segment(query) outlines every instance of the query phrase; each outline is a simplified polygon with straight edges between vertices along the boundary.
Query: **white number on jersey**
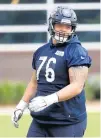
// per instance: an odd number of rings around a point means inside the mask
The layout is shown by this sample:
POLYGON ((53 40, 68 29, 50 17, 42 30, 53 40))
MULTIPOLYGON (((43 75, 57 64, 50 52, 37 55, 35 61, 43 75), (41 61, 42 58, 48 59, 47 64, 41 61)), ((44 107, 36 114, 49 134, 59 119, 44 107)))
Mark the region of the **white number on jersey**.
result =
MULTIPOLYGON (((55 65, 56 63, 56 59, 54 58, 50 58, 47 63, 46 65, 46 69, 45 76, 47 81, 49 82, 53 82, 55 79, 55 73, 53 69, 49 67, 49 66, 52 61, 55 65), (51 74, 50 78, 49 75, 49 74, 51 74)), ((39 75, 41 70, 45 63, 47 59, 47 57, 45 56, 41 57, 40 56, 39 60, 43 60, 42 61, 37 71, 37 80, 39 80, 39 75)))

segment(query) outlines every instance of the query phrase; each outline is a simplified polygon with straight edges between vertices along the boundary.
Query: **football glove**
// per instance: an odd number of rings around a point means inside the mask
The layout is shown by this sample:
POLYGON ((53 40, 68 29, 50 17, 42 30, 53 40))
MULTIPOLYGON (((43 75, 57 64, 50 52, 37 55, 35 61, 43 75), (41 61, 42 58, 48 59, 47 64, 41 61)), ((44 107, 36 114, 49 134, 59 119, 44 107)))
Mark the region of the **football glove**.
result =
POLYGON ((32 99, 30 103, 29 104, 29 110, 31 111, 38 112, 43 110, 49 106, 54 103, 57 103, 58 101, 58 97, 56 93, 46 96, 40 96, 32 99))
POLYGON ((28 107, 28 103, 24 102, 26 101, 21 100, 17 106, 16 107, 16 108, 13 113, 11 119, 13 124, 17 129, 19 127, 18 120, 21 118, 26 107, 28 107))

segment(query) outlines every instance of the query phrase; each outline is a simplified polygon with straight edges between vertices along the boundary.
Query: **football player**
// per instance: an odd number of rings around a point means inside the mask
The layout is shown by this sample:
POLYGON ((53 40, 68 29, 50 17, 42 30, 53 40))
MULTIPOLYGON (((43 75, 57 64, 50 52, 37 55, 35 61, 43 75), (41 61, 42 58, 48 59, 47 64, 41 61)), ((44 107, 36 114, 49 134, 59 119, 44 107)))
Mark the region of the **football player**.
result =
POLYGON ((32 65, 33 69, 33 74, 31 80, 28 85, 25 91, 24 95, 18 105, 17 105, 12 117, 12 121, 16 128, 18 125, 18 121, 21 117, 26 107, 28 107, 31 113, 32 118, 33 118, 32 122, 28 131, 27 137, 82 137, 86 129, 87 121, 87 116, 85 102, 85 94, 84 87, 88 74, 88 69, 91 65, 91 59, 88 55, 87 51, 81 44, 75 32, 77 24, 77 17, 75 11, 70 8, 61 6, 56 8, 52 13, 49 18, 49 26, 48 30, 51 36, 51 37, 48 43, 38 49, 33 55, 32 65))

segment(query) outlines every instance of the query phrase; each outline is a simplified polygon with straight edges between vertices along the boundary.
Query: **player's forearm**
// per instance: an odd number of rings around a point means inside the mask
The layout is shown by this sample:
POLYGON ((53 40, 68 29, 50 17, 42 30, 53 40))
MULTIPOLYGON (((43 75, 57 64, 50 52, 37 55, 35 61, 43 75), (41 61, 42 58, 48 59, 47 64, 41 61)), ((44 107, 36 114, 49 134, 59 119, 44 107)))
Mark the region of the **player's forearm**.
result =
POLYGON ((28 85, 22 98, 22 100, 28 103, 29 103, 29 100, 36 94, 37 84, 33 84, 31 81, 28 85))
POLYGON ((75 83, 72 83, 65 87, 59 91, 57 93, 59 100, 60 101, 64 101, 72 98, 79 94, 82 90, 83 89, 83 85, 77 84, 79 83, 73 82, 75 83))

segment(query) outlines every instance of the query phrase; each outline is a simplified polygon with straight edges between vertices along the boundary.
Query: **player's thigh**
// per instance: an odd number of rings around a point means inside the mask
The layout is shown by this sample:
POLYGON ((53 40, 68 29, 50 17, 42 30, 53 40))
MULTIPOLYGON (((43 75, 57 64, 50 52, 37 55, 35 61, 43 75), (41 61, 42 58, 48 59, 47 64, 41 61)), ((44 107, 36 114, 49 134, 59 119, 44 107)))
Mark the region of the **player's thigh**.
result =
POLYGON ((85 121, 72 125, 65 126, 61 125, 60 127, 60 125, 56 126, 57 125, 50 127, 49 127, 47 132, 49 137, 83 137, 86 127, 86 119, 85 121))
POLYGON ((39 123, 38 123, 33 119, 28 131, 27 136, 27 138, 32 137, 45 137, 44 132, 42 128, 39 123))

